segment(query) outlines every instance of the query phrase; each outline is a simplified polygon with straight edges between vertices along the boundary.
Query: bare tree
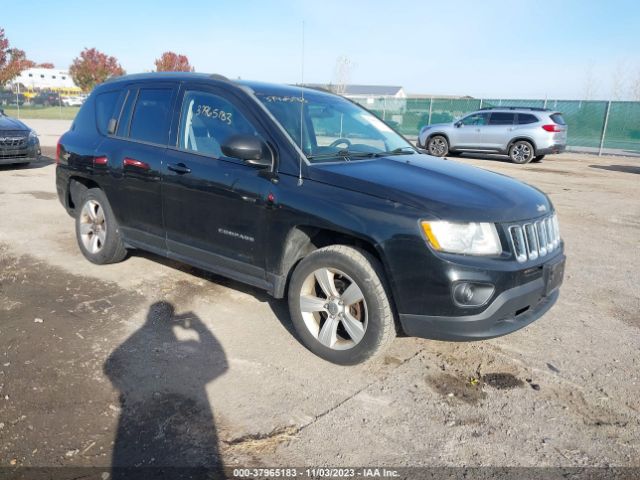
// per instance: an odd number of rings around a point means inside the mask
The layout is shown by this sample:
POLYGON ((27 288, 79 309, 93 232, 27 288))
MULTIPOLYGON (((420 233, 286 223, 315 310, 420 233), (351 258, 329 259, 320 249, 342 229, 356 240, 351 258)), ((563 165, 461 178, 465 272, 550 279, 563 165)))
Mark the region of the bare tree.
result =
POLYGON ((595 75, 594 70, 594 65, 592 60, 587 66, 585 70, 584 82, 583 91, 583 95, 582 95, 585 100, 592 100, 597 93, 598 87, 598 81, 595 75))
POLYGON ((346 88, 349 83, 351 74, 354 64, 346 55, 342 55, 337 58, 334 71, 334 75, 332 83, 334 93, 342 95, 346 92, 346 88))
POLYGON ((627 79, 627 66, 625 60, 618 60, 614 69, 611 75, 611 87, 610 98, 613 100, 622 100, 625 95, 625 87, 627 79))
POLYGON ((629 99, 636 101, 640 101, 640 64, 636 70, 634 76, 630 79, 629 86, 629 99))

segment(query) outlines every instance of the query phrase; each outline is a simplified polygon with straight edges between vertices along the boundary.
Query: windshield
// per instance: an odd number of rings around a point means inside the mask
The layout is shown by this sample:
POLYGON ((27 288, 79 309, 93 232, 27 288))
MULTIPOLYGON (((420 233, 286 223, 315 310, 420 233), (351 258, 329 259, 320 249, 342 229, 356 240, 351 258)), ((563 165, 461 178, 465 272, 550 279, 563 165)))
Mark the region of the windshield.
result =
POLYGON ((273 95, 261 92, 255 92, 258 98, 272 114, 301 149, 310 162, 321 162, 341 160, 347 161, 362 158, 369 158, 386 155, 407 154, 417 153, 411 145, 377 117, 349 101, 337 96, 305 90, 303 98, 301 91, 292 96, 273 95))

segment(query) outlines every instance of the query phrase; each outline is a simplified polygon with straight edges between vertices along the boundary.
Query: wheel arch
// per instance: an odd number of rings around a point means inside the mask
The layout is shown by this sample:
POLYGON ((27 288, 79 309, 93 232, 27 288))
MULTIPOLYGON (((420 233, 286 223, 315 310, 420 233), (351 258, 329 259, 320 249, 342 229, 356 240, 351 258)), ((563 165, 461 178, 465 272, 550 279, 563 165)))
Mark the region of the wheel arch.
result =
POLYGON ((78 205, 84 193, 89 189, 94 188, 98 188, 104 191, 96 181, 80 176, 71 176, 68 180, 67 197, 68 195, 67 202, 70 210, 75 211, 76 206, 78 205))
POLYGON ((436 131, 429 134, 425 139, 425 144, 424 146, 426 147, 429 140, 435 136, 443 136, 446 140, 449 147, 450 149, 451 147, 451 143, 448 134, 441 132, 436 131))
POLYGON ((390 273, 383 251, 373 239, 364 237, 348 232, 328 228, 309 225, 295 225, 287 234, 277 271, 285 278, 278 296, 285 296, 291 275, 297 264, 308 254, 318 249, 331 245, 346 245, 359 248, 372 255, 382 266, 385 277, 382 281, 389 285, 392 295, 394 290, 390 273))
POLYGON ((508 144, 506 149, 506 153, 509 154, 509 150, 510 150, 513 144, 519 141, 526 141, 532 145, 534 151, 533 154, 534 156, 537 155, 537 148, 536 144, 532 138, 525 136, 517 136, 510 140, 508 144))

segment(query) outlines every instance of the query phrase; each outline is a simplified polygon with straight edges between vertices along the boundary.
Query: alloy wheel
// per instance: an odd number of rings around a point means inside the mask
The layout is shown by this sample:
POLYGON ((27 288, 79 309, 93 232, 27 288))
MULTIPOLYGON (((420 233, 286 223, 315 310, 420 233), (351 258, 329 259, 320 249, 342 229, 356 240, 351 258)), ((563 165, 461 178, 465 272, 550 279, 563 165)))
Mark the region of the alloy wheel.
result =
POLYGON ((367 328, 368 320, 367 308, 363 292, 353 279, 340 270, 333 268, 320 268, 308 275, 302 285, 300 296, 300 309, 305 325, 311 334, 324 346, 336 350, 346 350, 352 348, 360 342, 364 336, 367 328))
POLYGON ((434 137, 429 143, 429 151, 432 155, 437 156, 442 156, 445 154, 447 146, 444 140, 440 137, 434 137))
POLYGON ((520 163, 525 163, 531 159, 532 152, 528 145, 521 143, 517 143, 512 149, 512 157, 515 162, 520 163))
POLYGON ((105 244, 106 236, 106 225, 103 207, 97 201, 92 199, 87 201, 82 208, 80 216, 80 233, 83 244, 86 250, 93 254, 100 252, 105 244))

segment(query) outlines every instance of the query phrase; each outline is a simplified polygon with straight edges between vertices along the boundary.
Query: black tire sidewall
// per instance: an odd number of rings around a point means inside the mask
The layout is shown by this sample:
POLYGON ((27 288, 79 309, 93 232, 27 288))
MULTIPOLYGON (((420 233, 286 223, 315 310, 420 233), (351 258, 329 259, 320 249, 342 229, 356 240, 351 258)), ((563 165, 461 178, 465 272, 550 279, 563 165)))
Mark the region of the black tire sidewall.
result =
POLYGON ((513 163, 521 165, 526 164, 530 162, 534 159, 535 155, 535 152, 533 146, 530 142, 522 140, 521 140, 514 142, 509 148, 509 157, 512 162, 513 163), (523 162, 519 162, 514 159, 512 153, 513 149, 519 144, 524 144, 528 145, 531 151, 531 154, 529 160, 523 162))
POLYGON ((384 299, 379 298, 374 285, 379 279, 373 279, 368 271, 350 258, 335 252, 318 252, 311 254, 300 262, 293 273, 289 287, 289 295, 288 299, 290 314, 294 327, 304 345, 312 352, 322 358, 334 363, 342 365, 351 365, 359 363, 369 358, 379 347, 383 339, 383 318, 385 310, 383 303, 384 299), (323 345, 308 331, 300 310, 300 294, 302 285, 308 275, 320 268, 336 268, 343 272, 353 279, 363 292, 367 310, 368 318, 367 328, 363 339, 355 346, 347 350, 334 350, 323 345))
POLYGON ((80 249, 83 255, 91 262, 97 264, 103 264, 112 263, 114 258, 121 246, 121 241, 118 224, 113 213, 106 196, 102 190, 93 188, 95 189, 88 189, 83 196, 79 206, 76 211, 75 222, 76 238, 80 249), (88 200, 94 200, 98 202, 103 210, 105 218, 106 228, 106 234, 104 246, 100 251, 94 254, 86 250, 81 238, 80 229, 80 219, 82 210, 85 204, 88 200))

